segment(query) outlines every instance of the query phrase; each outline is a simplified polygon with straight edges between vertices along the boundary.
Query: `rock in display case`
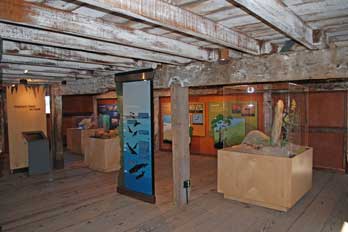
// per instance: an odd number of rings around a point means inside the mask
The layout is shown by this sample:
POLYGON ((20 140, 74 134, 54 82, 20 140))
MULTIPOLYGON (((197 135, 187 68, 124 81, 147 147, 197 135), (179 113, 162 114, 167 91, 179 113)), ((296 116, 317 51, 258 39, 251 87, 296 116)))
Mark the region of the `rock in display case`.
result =
POLYGON ((218 190, 227 198, 275 209, 285 211, 292 207, 312 186, 312 148, 308 147, 308 123, 307 116, 308 110, 307 89, 300 85, 288 83, 286 84, 273 84, 232 86, 224 87, 224 114, 220 116, 219 129, 219 141, 224 149, 218 150, 218 190), (235 95, 233 103, 228 100, 230 95, 235 95), (257 122, 257 131, 254 127, 257 122))

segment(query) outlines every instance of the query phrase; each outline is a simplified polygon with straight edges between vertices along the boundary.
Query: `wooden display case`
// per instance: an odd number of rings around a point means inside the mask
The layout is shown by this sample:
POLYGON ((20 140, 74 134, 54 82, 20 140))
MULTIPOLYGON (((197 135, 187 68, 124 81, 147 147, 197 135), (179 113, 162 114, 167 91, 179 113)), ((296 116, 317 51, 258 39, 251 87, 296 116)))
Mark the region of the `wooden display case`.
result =
POLYGON ((116 171, 120 169, 120 140, 119 136, 111 138, 104 139, 106 138, 96 138, 92 137, 88 138, 87 145, 85 151, 85 162, 91 169, 103 172, 109 172, 116 171))
POLYGON ((88 138, 96 133, 98 129, 87 129, 85 130, 77 128, 68 128, 67 131, 67 147, 69 151, 79 154, 84 155, 85 153, 86 143, 88 138))
POLYGON ((312 183, 312 175, 313 149, 308 147, 304 152, 291 158, 278 156, 264 155, 259 155, 244 153, 233 151, 233 147, 218 150, 218 192, 223 193, 225 198, 231 199, 243 202, 283 211, 287 211, 307 192, 311 189, 312 183))

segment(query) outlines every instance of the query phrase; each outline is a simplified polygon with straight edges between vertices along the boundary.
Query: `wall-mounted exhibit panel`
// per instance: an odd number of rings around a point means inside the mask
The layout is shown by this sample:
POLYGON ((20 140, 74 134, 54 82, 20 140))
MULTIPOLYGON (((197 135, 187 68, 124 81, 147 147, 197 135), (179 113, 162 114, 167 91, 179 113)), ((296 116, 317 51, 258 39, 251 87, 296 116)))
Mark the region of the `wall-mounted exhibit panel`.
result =
MULTIPOLYGON (((239 144, 247 132, 257 129, 263 129, 263 99, 262 94, 257 94, 255 99, 252 100, 255 107, 252 111, 248 111, 248 105, 250 104, 248 96, 234 94, 229 96, 217 95, 190 96, 189 112, 191 132, 192 137, 190 147, 191 153, 213 155, 217 155, 217 149, 222 148, 221 141, 223 139, 228 142, 232 145, 239 144), (222 137, 221 131, 223 124, 219 123, 224 119, 224 110, 228 111, 229 117, 233 117, 232 123, 228 129, 230 133, 225 133, 224 138, 222 137), (226 109, 232 109, 229 111, 226 109)), ((170 98, 164 97, 160 99, 160 149, 165 150, 171 150, 171 138, 172 134, 171 119, 171 111, 170 98)))
POLYGON ((119 126, 119 122, 120 116, 119 111, 117 108, 117 100, 115 99, 97 99, 97 109, 98 117, 102 119, 103 122, 107 122, 103 124, 108 124, 109 129, 114 129, 118 127, 119 126))
POLYGON ((25 140, 22 133, 28 131, 41 131, 47 136, 46 125, 45 102, 45 91, 44 87, 19 85, 14 87, 10 86, 6 88, 7 106, 8 130, 10 161, 10 169, 13 170, 28 167, 28 158, 27 145, 25 144, 25 140))

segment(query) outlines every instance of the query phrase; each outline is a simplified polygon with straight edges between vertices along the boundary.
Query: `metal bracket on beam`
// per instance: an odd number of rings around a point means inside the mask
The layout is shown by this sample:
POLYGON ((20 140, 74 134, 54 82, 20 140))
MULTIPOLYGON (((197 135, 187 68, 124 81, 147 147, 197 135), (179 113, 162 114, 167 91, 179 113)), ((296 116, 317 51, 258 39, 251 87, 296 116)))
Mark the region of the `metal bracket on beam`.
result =
POLYGON ((179 78, 181 77, 175 76, 173 77, 171 77, 168 84, 168 87, 172 87, 170 86, 175 83, 180 83, 181 87, 187 87, 186 83, 187 84, 189 85, 190 83, 187 78, 183 79, 179 78))
POLYGON ((280 51, 280 53, 287 52, 291 49, 296 42, 293 40, 287 40, 284 44, 280 51))

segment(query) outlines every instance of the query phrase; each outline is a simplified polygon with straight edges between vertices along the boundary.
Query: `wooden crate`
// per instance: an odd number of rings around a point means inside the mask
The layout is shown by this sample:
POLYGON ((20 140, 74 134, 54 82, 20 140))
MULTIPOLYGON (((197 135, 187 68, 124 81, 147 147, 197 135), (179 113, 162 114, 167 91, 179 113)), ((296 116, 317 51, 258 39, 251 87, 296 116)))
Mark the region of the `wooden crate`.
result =
POLYGON ((225 198, 231 199, 243 202, 283 211, 287 211, 307 192, 311 189, 312 183, 313 149, 308 147, 303 153, 291 158, 278 156, 249 154, 237 152, 230 148, 223 149, 218 151, 218 192, 223 193, 225 198))
POLYGON ((85 162, 91 169, 103 172, 107 172, 116 171, 120 169, 120 141, 119 136, 112 138, 108 139, 94 138, 88 138, 87 145, 85 151, 85 162))

